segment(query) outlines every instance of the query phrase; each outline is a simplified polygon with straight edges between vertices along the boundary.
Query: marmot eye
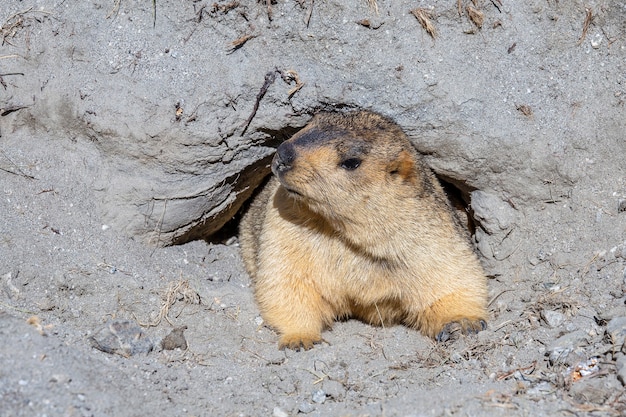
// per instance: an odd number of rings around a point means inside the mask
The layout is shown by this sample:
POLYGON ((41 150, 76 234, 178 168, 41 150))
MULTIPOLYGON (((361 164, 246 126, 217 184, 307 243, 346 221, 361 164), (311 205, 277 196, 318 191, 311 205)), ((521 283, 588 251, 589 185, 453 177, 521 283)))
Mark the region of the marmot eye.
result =
POLYGON ((354 170, 359 167, 362 161, 360 159, 356 158, 350 158, 341 162, 340 166, 344 169, 349 171, 354 170))

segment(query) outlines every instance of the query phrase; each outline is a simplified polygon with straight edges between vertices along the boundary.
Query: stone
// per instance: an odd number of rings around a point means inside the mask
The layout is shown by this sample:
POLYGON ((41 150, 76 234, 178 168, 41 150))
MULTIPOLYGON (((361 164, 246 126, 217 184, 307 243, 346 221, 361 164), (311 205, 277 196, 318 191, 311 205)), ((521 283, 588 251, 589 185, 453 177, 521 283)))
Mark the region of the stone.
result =
POLYGON ((327 397, 327 395, 324 390, 319 389, 321 390, 317 390, 312 393, 312 398, 313 402, 320 404, 322 404, 326 401, 327 397))
POLYGON ((272 415, 274 417, 289 417, 289 414, 285 411, 283 410, 279 407, 274 407, 272 415))
POLYGON ((311 403, 305 402, 301 402, 298 407, 298 410, 300 413, 307 414, 312 412, 316 409, 315 408, 311 403))
POLYGON ((607 325, 606 329, 606 333, 612 343, 617 346, 620 346, 624 344, 626 339, 626 317, 616 317, 611 319, 607 325))
POLYGON ((186 350, 188 346, 187 342, 184 335, 184 332, 187 328, 187 326, 182 326, 172 330, 168 335, 163 338, 161 342, 161 346, 163 350, 176 350, 174 349, 186 350))
POLYGON ((569 363, 576 360, 579 358, 568 358, 569 355, 578 348, 587 344, 588 344, 588 336, 586 331, 579 330, 564 335, 555 340, 548 348, 546 352, 552 365, 559 364, 571 364, 569 363))
POLYGON ((549 310, 542 310, 540 313, 541 318, 549 327, 554 328, 558 327, 562 324, 566 317, 561 312, 549 310))
POLYGON ((101 329, 92 336, 89 339, 93 347, 106 353, 117 354, 124 357, 128 357, 139 354, 147 354, 153 350, 153 344, 136 322, 128 320, 116 320, 108 323, 101 329))
POLYGON ((5 291, 9 298, 12 299, 19 297, 20 291, 15 285, 12 281, 12 275, 10 272, 5 274, 0 277, 1 280, 4 281, 5 287, 5 291))
POLYGON ((471 193, 471 206, 474 213, 474 217, 488 234, 494 234, 511 229, 515 224, 517 217, 517 213, 510 205, 494 195, 480 190, 476 190, 471 193))

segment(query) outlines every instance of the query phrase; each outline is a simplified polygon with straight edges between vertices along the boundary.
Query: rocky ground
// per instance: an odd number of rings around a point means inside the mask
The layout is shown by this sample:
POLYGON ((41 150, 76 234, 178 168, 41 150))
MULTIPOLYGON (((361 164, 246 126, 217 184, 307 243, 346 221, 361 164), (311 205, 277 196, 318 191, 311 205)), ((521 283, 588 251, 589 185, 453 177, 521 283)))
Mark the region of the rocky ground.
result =
MULTIPOLYGON (((593 15, 587 25, 585 4, 538 1, 512 6, 503 1, 480 3, 488 22, 480 32, 468 17, 456 21, 456 4, 438 2, 437 41, 414 28, 426 50, 424 62, 454 62, 446 52, 446 31, 459 25, 459 36, 487 39, 498 34, 497 19, 515 41, 500 45, 506 58, 519 48, 521 70, 492 60, 494 79, 475 86, 505 85, 509 108, 496 116, 489 112, 503 106, 492 89, 454 90, 462 84, 452 72, 435 73, 438 83, 422 85, 432 102, 450 102, 449 107, 413 108, 428 122, 426 128, 410 118, 410 109, 370 106, 398 120, 426 154, 436 171, 471 197, 472 212, 477 221, 476 246, 489 277, 491 319, 485 332, 440 344, 404 327, 375 328, 353 320, 339 323, 323 335, 327 342, 309 351, 278 351, 276 334, 262 324, 240 256, 234 227, 217 237, 163 248, 147 243, 144 234, 119 226, 121 218, 111 214, 116 205, 134 205, 131 196, 120 201, 114 190, 138 198, 167 180, 155 176, 158 154, 151 160, 132 146, 128 153, 140 162, 124 164, 125 178, 115 163, 123 146, 105 141, 106 126, 126 132, 157 129, 137 108, 127 108, 136 125, 106 110, 120 103, 153 106, 160 93, 148 75, 170 70, 164 61, 137 62, 141 80, 131 78, 132 60, 124 63, 122 85, 130 89, 135 81, 143 96, 125 101, 125 90, 111 82, 110 95, 89 95, 93 130, 72 124, 75 116, 85 122, 80 102, 61 108, 63 87, 85 79, 91 64, 102 74, 111 74, 117 62, 101 60, 102 43, 90 47, 79 27, 111 25, 110 12, 120 6, 115 25, 126 25, 139 15, 145 32, 153 25, 152 2, 87 2, 76 8, 65 2, 10 1, 0 9, 3 43, 0 53, 0 374, 0 416, 142 416, 146 415, 223 416, 493 416, 617 416, 626 414, 626 113, 625 106, 626 8, 612 1, 587 4, 593 15), (527 41, 537 37, 544 67, 538 92, 525 93, 534 53, 527 41), (523 28, 518 21, 532 21, 536 26, 523 28), (70 62, 79 67, 81 76, 72 73, 70 62)), ((159 39, 175 38, 174 46, 191 34, 197 9, 212 2, 156 2, 156 25, 176 21, 184 31, 159 34, 159 39)), ((261 108, 247 142, 271 147, 281 136, 259 143, 266 122, 276 116, 273 132, 291 132, 296 126, 283 125, 284 104, 269 92, 270 108, 261 108)), ((304 24, 310 4, 277 1, 273 6, 273 27, 304 24)), ((395 6, 378 1, 378 16, 365 4, 347 1, 350 10, 362 10, 380 29, 393 31, 401 20, 395 6)), ((339 2, 314 2, 307 37, 344 10, 339 2)), ((262 73, 241 98, 246 110, 219 120, 237 124, 246 120, 264 79, 262 73)), ((292 112, 329 99, 327 85, 318 80, 317 95, 302 90, 303 97, 290 105, 292 112)), ((372 99, 354 83, 344 93, 350 107, 371 104, 372 99)), ((265 3, 244 2, 249 19, 268 19, 265 3)), ((224 30, 233 15, 223 13, 224 1, 211 12, 220 18, 210 28, 224 30)), ((407 23, 420 24, 407 10, 429 4, 401 2, 407 23)), ((134 39, 125 28, 125 37, 109 39, 111 49, 134 39)), ((297 126, 306 121, 306 112, 299 113, 297 126)), ((148 215, 143 221, 158 234, 148 215)), ((173 115, 163 125, 178 123, 173 115)), ((89 91, 101 91, 94 81, 89 91)), ((172 132, 190 133, 187 127, 172 132)))

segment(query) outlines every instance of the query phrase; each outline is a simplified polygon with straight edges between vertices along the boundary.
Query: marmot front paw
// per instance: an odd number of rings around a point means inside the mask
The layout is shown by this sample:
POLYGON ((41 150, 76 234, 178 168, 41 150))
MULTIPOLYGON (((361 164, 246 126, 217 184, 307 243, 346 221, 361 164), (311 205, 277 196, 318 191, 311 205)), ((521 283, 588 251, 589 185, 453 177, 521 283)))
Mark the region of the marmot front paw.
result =
POLYGON ((441 331, 437 334, 436 339, 439 342, 443 342, 457 339, 462 334, 466 335, 469 334, 475 334, 487 328, 487 324, 485 320, 476 320, 462 319, 462 320, 446 324, 441 331))
POLYGON ((283 349, 287 348, 298 351, 301 349, 308 350, 314 347, 312 345, 322 342, 321 335, 291 334, 286 334, 281 337, 279 343, 279 349, 283 349))

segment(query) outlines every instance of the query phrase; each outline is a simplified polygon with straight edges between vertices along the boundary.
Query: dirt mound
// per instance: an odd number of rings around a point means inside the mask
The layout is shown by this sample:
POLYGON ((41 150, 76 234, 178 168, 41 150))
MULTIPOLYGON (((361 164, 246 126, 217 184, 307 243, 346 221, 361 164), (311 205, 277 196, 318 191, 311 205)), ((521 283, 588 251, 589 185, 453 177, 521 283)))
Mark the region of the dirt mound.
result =
POLYGON ((626 117, 626 10, 615 2, 469 2, 348 1, 82 2, 8 0, 0 11, 0 192, 0 363, 0 394, 3 415, 318 415, 568 415, 572 414, 621 415, 625 412, 626 258, 626 117), (306 352, 277 351, 277 337, 260 320, 232 231, 222 242, 203 240, 229 222, 268 172, 267 163, 276 145, 302 127, 316 111, 365 108, 383 113, 399 123, 436 172, 463 201, 475 223, 477 249, 490 276, 491 318, 487 331, 447 344, 437 344, 406 327, 374 328, 355 321, 341 322, 323 336, 329 343, 306 352))

